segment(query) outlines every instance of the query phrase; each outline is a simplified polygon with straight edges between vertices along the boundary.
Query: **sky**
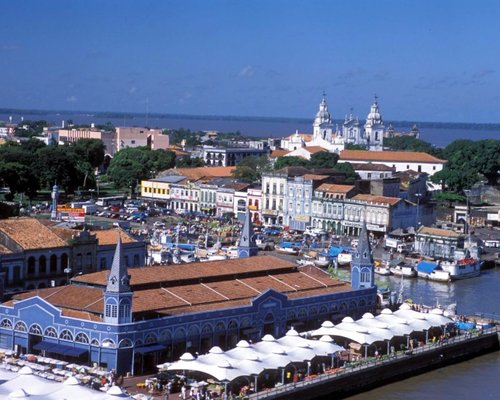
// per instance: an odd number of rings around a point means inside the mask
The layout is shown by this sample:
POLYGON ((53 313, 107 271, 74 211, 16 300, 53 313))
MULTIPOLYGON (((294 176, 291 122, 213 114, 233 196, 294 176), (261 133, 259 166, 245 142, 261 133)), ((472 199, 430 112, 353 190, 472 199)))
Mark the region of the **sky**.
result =
POLYGON ((0 107, 24 109, 137 112, 180 114, 311 118, 317 111, 322 94, 326 93, 330 111, 334 118, 342 118, 353 109, 353 114, 365 118, 376 94, 384 119, 419 121, 500 123, 500 2, 495 0, 342 0, 251 0, 171 0, 115 0, 0 0, 0 107))

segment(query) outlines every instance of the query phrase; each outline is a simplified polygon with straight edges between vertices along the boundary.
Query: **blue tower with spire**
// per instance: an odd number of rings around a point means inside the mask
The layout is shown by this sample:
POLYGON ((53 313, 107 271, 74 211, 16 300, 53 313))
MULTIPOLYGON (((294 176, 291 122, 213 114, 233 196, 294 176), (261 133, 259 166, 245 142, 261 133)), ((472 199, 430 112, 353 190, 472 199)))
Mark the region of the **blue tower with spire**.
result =
POLYGON ((238 246, 238 255, 240 258, 245 257, 249 257, 257 255, 259 250, 256 244, 252 221, 251 220, 250 211, 247 209, 245 216, 245 219, 238 246))
POLYGON ((130 323, 132 319, 132 299, 133 293, 130 284, 130 276, 127 269, 122 252, 122 245, 120 233, 118 231, 118 240, 106 288, 104 294, 104 320, 106 323, 115 324, 130 323))
POLYGON ((357 248, 354 253, 351 265, 351 285, 353 289, 369 288, 374 287, 374 266, 373 257, 367 231, 366 223, 363 223, 359 239, 357 248))

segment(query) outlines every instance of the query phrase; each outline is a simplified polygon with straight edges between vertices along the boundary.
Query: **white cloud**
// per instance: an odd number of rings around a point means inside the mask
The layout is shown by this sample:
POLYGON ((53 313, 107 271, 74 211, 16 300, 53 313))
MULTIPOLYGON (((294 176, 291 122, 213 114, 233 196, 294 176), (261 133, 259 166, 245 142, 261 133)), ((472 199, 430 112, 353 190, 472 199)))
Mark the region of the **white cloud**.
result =
POLYGON ((255 74, 255 69, 253 66, 249 65, 247 65, 239 72, 238 76, 246 78, 251 77, 255 74))
POLYGON ((191 93, 186 91, 180 98, 178 101, 181 104, 185 104, 192 96, 192 94, 191 93))
POLYGON ((66 98, 67 103, 68 102, 71 103, 77 102, 77 100, 78 100, 76 96, 73 95, 66 98))

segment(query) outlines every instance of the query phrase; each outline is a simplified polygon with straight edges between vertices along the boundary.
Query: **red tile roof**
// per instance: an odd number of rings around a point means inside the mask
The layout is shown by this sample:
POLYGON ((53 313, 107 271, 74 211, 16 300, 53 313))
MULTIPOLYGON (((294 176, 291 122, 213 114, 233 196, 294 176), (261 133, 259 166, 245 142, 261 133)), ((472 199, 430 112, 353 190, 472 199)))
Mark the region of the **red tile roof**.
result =
POLYGON ((352 185, 347 185, 331 184, 323 183, 315 190, 322 191, 332 193, 348 193, 354 189, 355 187, 352 185))
POLYGON ((25 250, 30 250, 34 249, 64 247, 69 245, 66 242, 49 229, 48 227, 41 223, 37 219, 31 218, 8 218, 10 219, 0 220, 0 231, 25 250))
MULTIPOLYGON (((249 258, 201 263, 129 269, 133 291, 133 313, 139 318, 146 314, 176 315, 246 305, 250 305, 253 299, 270 288, 295 298, 325 293, 350 290, 350 285, 334 279, 316 267, 298 267, 293 263, 271 256, 258 256, 249 258)), ((74 281, 85 285, 71 285, 62 287, 41 289, 17 295, 5 305, 37 295, 62 310, 63 315, 95 321, 102 320, 104 287, 107 271, 75 277, 74 281)))
POLYGON ((358 194, 351 199, 355 200, 364 201, 366 202, 377 203, 392 205, 391 206, 396 204, 398 203, 403 199, 399 198, 389 197, 372 195, 370 194, 358 194))

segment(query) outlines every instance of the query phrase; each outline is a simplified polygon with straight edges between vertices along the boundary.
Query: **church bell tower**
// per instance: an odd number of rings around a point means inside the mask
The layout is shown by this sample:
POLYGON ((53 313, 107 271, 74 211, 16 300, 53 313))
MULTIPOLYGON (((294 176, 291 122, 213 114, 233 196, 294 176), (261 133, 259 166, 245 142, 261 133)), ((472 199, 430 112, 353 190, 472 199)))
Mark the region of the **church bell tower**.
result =
POLYGON ((370 288, 374 286, 374 263, 366 225, 364 221, 359 238, 358 245, 354 252, 351 265, 351 285, 353 289, 370 288))

